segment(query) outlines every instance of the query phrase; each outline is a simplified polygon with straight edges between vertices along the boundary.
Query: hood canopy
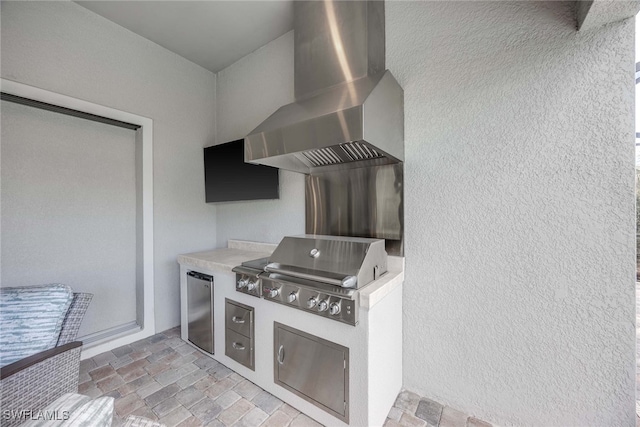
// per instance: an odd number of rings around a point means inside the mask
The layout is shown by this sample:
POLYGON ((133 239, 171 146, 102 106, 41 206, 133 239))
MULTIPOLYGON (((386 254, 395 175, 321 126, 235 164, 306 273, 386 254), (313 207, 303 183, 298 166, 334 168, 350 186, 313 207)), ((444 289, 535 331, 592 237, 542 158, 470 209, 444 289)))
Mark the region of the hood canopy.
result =
POLYGON ((295 58, 295 82, 296 102, 281 107, 248 135, 245 139, 245 161, 308 174, 318 169, 358 167, 396 163, 404 160, 403 107, 403 90, 389 71, 384 71, 384 1, 326 1, 294 2, 295 58))

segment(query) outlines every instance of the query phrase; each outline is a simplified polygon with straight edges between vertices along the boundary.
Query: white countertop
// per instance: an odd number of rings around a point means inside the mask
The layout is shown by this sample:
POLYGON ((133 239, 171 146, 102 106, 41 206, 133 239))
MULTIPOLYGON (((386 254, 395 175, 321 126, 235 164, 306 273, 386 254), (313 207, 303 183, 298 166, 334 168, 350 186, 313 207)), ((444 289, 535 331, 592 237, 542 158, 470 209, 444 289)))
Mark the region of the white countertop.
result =
POLYGON ((179 255, 177 259, 178 263, 185 266, 196 268, 200 268, 215 272, 219 272, 232 273, 232 268, 238 266, 243 262, 260 258, 269 257, 275 249, 277 245, 273 244, 241 241, 237 240, 228 240, 228 248, 222 248, 209 251, 191 253, 179 255))
POLYGON ((381 277, 363 288, 359 291, 360 307, 367 310, 371 308, 404 282, 404 257, 388 256, 388 272, 381 277))
MULTIPOLYGON (((177 259, 178 263, 184 266, 203 269, 214 272, 231 273, 233 268, 246 261, 270 256, 278 245, 272 244, 233 240, 228 240, 228 247, 214 250, 179 255, 177 259)), ((359 307, 367 311, 404 282, 404 257, 388 256, 388 271, 380 278, 358 291, 359 307)))

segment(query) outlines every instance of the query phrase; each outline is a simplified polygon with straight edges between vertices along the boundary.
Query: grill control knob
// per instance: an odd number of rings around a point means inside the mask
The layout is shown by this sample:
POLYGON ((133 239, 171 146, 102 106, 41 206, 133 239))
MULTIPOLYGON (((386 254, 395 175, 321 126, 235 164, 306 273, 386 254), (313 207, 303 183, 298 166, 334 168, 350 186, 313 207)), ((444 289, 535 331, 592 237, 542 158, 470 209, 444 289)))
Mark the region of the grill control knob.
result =
POLYGON ((238 279, 237 285, 238 289, 241 289, 247 286, 249 281, 247 278, 243 278, 239 280, 238 279))
POLYGON ((329 307, 329 311, 331 315, 336 315, 340 313, 340 304, 335 302, 332 302, 329 307))
POLYGON ((327 310, 328 306, 328 304, 326 300, 323 300, 318 303, 318 311, 322 312, 323 311, 327 310))
POLYGON ((307 302, 308 309, 309 308, 313 308, 317 303, 318 302, 316 298, 315 297, 311 297, 307 302))
POLYGON ((249 291, 253 291, 255 288, 256 290, 257 282, 253 281, 249 281, 247 285, 247 290, 249 291))
POLYGON ((279 294, 279 289, 275 288, 266 288, 263 290, 267 291, 267 293, 268 297, 273 298, 277 297, 279 294))
POLYGON ((291 292, 288 296, 287 299, 289 303, 292 303, 297 300, 297 296, 295 292, 291 292))

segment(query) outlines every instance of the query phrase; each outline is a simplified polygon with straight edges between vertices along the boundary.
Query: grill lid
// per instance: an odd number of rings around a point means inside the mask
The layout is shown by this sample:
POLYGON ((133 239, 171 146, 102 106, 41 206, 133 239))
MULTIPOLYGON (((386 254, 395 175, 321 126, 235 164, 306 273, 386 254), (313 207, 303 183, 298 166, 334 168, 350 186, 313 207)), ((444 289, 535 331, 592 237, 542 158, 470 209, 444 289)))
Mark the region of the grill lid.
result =
POLYGON ((385 241, 380 239, 334 236, 303 235, 299 236, 286 236, 280 243, 270 258, 270 262, 265 268, 266 272, 348 288, 360 288, 375 280, 387 271, 387 254, 385 250, 385 241))

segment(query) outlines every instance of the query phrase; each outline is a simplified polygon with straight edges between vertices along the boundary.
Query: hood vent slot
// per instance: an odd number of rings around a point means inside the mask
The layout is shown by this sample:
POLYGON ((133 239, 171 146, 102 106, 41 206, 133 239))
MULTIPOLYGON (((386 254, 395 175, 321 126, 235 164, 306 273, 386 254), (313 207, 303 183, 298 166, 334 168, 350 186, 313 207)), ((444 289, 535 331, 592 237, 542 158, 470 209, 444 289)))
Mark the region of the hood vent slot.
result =
POLYGON ((323 166, 342 163, 343 161, 330 146, 327 148, 318 149, 314 150, 310 150, 302 153, 309 162, 315 167, 323 166))
POLYGON ((301 153, 312 167, 317 167, 341 164, 349 162, 354 162, 358 161, 375 159, 385 157, 372 147, 360 142, 349 142, 333 146, 305 151, 301 153))
POLYGON ((367 147, 366 145, 355 142, 341 144, 340 146, 349 157, 352 161, 372 159, 383 156, 371 147, 367 147))

